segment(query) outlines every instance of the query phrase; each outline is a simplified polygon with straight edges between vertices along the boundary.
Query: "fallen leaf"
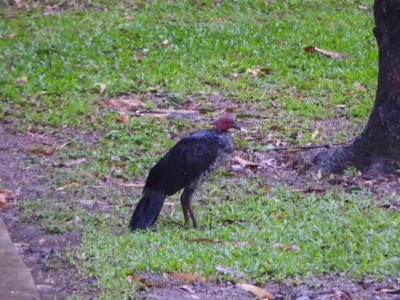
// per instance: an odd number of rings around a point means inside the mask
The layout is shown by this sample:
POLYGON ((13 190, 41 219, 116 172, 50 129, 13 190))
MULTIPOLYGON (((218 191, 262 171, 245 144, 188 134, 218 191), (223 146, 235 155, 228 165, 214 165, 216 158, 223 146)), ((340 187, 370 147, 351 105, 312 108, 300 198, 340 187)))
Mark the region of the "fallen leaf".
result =
POLYGON ((272 299, 273 297, 272 293, 266 290, 256 286, 249 284, 243 283, 237 283, 236 285, 240 288, 242 289, 250 292, 256 296, 261 298, 262 299, 272 299))
POLYGON ((363 10, 371 11, 373 10, 364 5, 358 5, 358 9, 363 10))
POLYGON ((282 248, 286 246, 282 243, 278 242, 276 243, 274 243, 273 246, 275 248, 282 248))
POLYGON ((0 194, 3 195, 8 198, 12 198, 14 195, 14 193, 10 190, 0 187, 0 194))
POLYGON ((142 53, 137 53, 135 54, 134 55, 134 59, 137 61, 142 59, 146 56, 142 53))
POLYGON ((179 286, 179 289, 186 291, 192 294, 196 294, 195 293, 194 289, 187 285, 181 285, 183 286, 179 286))
POLYGON ((219 265, 218 265, 214 267, 216 270, 225 274, 229 274, 234 275, 238 277, 242 277, 246 275, 245 274, 239 270, 236 269, 231 267, 219 265))
POLYGON ((126 276, 126 280, 130 283, 138 283, 138 287, 136 287, 140 290, 144 290, 144 289, 153 287, 160 288, 164 288, 165 286, 165 284, 163 284, 157 283, 147 279, 141 277, 135 274, 129 274, 126 276))
POLYGON ((314 140, 319 133, 318 129, 315 130, 315 131, 311 136, 312 139, 314 140))
POLYGON ((339 291, 334 291, 334 295, 338 297, 340 299, 347 300, 351 300, 353 299, 351 295, 348 291, 341 291, 337 290, 339 291))
POLYGON ((316 52, 328 57, 332 58, 336 58, 340 59, 343 58, 347 58, 351 59, 352 57, 352 56, 347 54, 325 50, 316 47, 310 46, 308 46, 304 48, 304 51, 308 53, 316 53, 316 52))
POLYGON ((146 109, 146 104, 141 101, 137 99, 131 98, 121 98, 117 99, 109 99, 105 101, 106 106, 110 106, 116 110, 120 112, 126 112, 134 110, 142 109, 146 109))
POLYGON ((28 152, 34 154, 41 154, 46 156, 50 156, 54 154, 56 151, 56 147, 52 145, 44 144, 40 144, 42 145, 39 145, 31 147, 28 148, 28 152))
POLYGON ((192 274, 188 273, 178 272, 167 272, 166 274, 170 276, 172 276, 182 280, 189 281, 204 282, 206 281, 205 277, 192 274))
POLYGON ((107 86, 105 85, 107 84, 101 83, 95 83, 94 86, 99 86, 100 88, 100 89, 99 93, 102 94, 105 90, 107 86))
POLYGON ((277 213, 272 216, 273 219, 278 219, 282 218, 285 214, 285 211, 283 210, 277 213))
POLYGON ((291 251, 298 252, 300 251, 300 247, 296 245, 289 245, 283 248, 285 249, 283 250, 287 251, 291 251))
POLYGON ((0 39, 7 38, 11 39, 15 37, 17 35, 14 33, 9 33, 11 34, 2 35, 1 34, 0 39))
POLYGON ((28 79, 27 76, 22 76, 18 78, 15 80, 15 83, 19 84, 26 83, 28 79))
POLYGON ((117 121, 115 122, 126 124, 129 122, 129 115, 125 114, 118 116, 115 120, 117 121))
POLYGON ((138 275, 134 274, 131 274, 127 275, 126 279, 129 283, 140 282, 141 278, 138 275))
POLYGON ((265 74, 270 74, 273 70, 269 68, 263 67, 262 67, 258 69, 259 71, 265 74))
POLYGON ((362 84, 358 82, 354 82, 354 87, 356 90, 365 91, 366 89, 362 84))
POLYGON ((124 19, 127 20, 132 20, 136 17, 129 15, 127 16, 125 16, 124 19))
POLYGON ((236 156, 235 155, 234 160, 244 167, 256 167, 260 166, 260 164, 255 162, 244 159, 238 156, 236 156))
POLYGON ((231 169, 234 171, 243 171, 245 168, 242 166, 237 164, 235 165, 231 165, 231 169))
POLYGON ((250 74, 252 77, 256 77, 257 75, 257 71, 253 69, 247 69, 245 72, 250 74))
POLYGON ((86 161, 86 158, 81 158, 77 159, 71 160, 64 162, 54 163, 53 166, 58 167, 70 167, 78 165, 86 161))
POLYGON ((22 5, 21 0, 15 0, 13 1, 14 3, 15 8, 20 9, 23 7, 23 3, 22 5))

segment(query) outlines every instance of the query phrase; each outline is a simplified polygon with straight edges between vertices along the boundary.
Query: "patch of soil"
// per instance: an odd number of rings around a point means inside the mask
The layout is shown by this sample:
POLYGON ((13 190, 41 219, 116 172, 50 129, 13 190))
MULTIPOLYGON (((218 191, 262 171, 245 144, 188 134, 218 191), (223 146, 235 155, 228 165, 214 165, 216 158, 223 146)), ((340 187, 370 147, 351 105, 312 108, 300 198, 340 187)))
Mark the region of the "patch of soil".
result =
MULTIPOLYGON (((83 288, 94 282, 96 278, 78 278, 74 266, 69 265, 64 256, 70 245, 80 245, 81 239, 79 232, 71 232, 59 234, 43 231, 37 223, 22 223, 20 219, 21 211, 13 202, 0 207, 0 213, 6 224, 18 252, 31 270, 39 292, 41 299, 65 299, 68 295, 79 294, 96 297, 96 291, 88 291, 83 288)), ((307 172, 307 161, 301 158, 306 156, 304 149, 257 152, 250 152, 245 149, 240 149, 234 154, 255 163, 255 165, 248 165, 232 160, 230 168, 241 176, 258 175, 270 185, 286 183, 292 190, 304 192, 323 192, 332 188, 352 189, 360 187, 367 188, 379 197, 400 193, 400 177, 366 178, 362 176, 340 175, 325 177, 307 172)), ((39 198, 49 194, 53 197, 65 197, 69 195, 49 191, 47 184, 52 157, 46 157, 47 163, 43 164, 38 161, 30 160, 29 148, 33 145, 59 145, 65 143, 69 137, 79 137, 90 142, 96 141, 96 135, 81 133, 66 129, 61 132, 28 134, 14 133, 6 124, 0 122, 0 186, 17 192, 14 201, 21 201, 28 198, 39 198)), ((299 278, 282 281, 270 281, 259 285, 274 294, 274 299, 295 299, 299 300, 318 299, 399 299, 400 279, 387 277, 380 281, 373 278, 357 279, 338 274, 308 279, 299 278)), ((254 299, 253 295, 237 287, 233 281, 213 281, 202 283, 185 282, 164 277, 160 274, 146 272, 139 275, 147 282, 137 296, 141 299, 254 299)), ((393 199, 393 203, 386 204, 392 209, 399 209, 398 201, 393 199)), ((124 187, 120 186, 121 191, 125 192, 124 187)), ((240 133, 244 137, 247 133, 240 133)))
MULTIPOLYGON (((355 279, 345 275, 340 275, 336 274, 317 278, 279 281, 270 281, 258 286, 272 293, 274 300, 288 300, 292 299, 301 300, 321 299, 328 300, 379 299, 396 300, 400 299, 400 290, 399 289, 400 279, 386 278, 382 281, 370 278, 355 279)), ((160 280, 160 276, 149 275, 145 278, 151 281, 157 287, 152 287, 148 290, 139 294, 142 299, 161 299, 165 300, 186 299, 255 299, 254 295, 238 287, 234 282, 226 281, 215 281, 200 283, 190 283, 177 280, 170 282, 164 280, 160 280)))

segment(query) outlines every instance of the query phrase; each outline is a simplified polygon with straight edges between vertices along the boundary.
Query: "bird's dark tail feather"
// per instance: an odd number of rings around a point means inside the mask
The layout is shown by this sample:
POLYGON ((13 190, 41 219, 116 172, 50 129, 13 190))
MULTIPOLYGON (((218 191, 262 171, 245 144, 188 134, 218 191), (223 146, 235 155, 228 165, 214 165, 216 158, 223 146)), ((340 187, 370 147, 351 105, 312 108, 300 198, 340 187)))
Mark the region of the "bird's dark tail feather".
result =
POLYGON ((146 229, 150 227, 155 223, 164 203, 165 195, 163 192, 146 188, 143 189, 142 197, 137 205, 135 210, 130 221, 129 229, 133 230, 142 229, 146 229))

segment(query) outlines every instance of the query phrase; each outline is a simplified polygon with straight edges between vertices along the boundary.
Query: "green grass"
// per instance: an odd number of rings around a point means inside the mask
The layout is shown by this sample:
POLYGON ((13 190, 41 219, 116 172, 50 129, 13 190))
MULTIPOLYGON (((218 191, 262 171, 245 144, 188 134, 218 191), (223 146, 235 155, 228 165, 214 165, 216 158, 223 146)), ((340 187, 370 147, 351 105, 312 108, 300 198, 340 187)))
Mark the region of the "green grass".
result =
MULTIPOLYGON (((117 292, 124 299, 136 288, 125 280, 127 274, 150 270, 157 272, 182 271, 205 275, 208 279, 233 277, 216 272, 215 265, 231 266, 245 273, 245 279, 258 281, 343 272, 356 276, 400 275, 391 262, 399 258, 399 215, 374 203, 372 195, 349 194, 333 191, 322 195, 293 193, 278 187, 267 193, 258 177, 244 178, 240 184, 234 183, 231 172, 222 170, 199 192, 196 210, 203 228, 199 230, 186 230, 171 224, 167 220, 182 221, 179 203, 163 213, 155 231, 132 233, 127 231, 126 226, 139 190, 131 190, 130 196, 113 184, 95 190, 99 182, 125 179, 142 181, 150 166, 182 135, 209 123, 132 116, 127 124, 115 123, 117 114, 103 103, 128 91, 135 97, 157 93, 174 93, 175 99, 166 100, 166 105, 179 109, 188 98, 214 110, 206 114, 211 118, 221 112, 210 99, 215 92, 235 103, 234 111, 244 122, 252 120, 252 114, 266 118, 248 124, 248 132, 234 136, 239 150, 264 151, 272 146, 263 142, 270 133, 277 134, 273 139, 296 144, 338 142, 349 140, 362 129, 373 103, 377 77, 377 49, 372 30, 374 24, 372 13, 358 8, 354 1, 139 1, 115 3, 111 1, 77 1, 80 5, 62 9, 59 14, 47 15, 48 9, 42 5, 28 4, 28 10, 0 6, 0 120, 10 122, 20 131, 45 132, 67 126, 76 132, 54 157, 59 163, 83 157, 87 161, 72 168, 52 168, 49 173, 51 194, 19 203, 23 209, 22 222, 39 221, 46 230, 54 232, 81 231, 84 242, 81 248, 72 248, 68 256, 80 276, 98 278, 94 285, 79 288, 99 290, 100 299, 112 299, 117 292), (309 45, 352 55, 353 59, 334 59, 304 52, 303 48, 309 45), (228 244, 188 242, 189 238, 206 238, 228 244), (300 251, 285 251, 274 243, 300 246, 300 251), (255 78, 250 71, 268 67, 272 73, 258 72, 255 78), (279 211, 286 212, 281 218, 272 218, 279 211), (338 120, 335 126, 324 128, 333 120, 338 120), (246 135, 256 135, 257 139, 245 140, 246 135), (107 86, 100 94, 99 82, 107 86), (27 77, 26 82, 16 83, 23 76, 27 77), (60 187, 66 196, 58 197, 60 187), (91 200, 102 205, 92 207, 91 200), (238 241, 248 244, 237 246, 238 241), (95 133, 98 138, 89 138, 95 133)), ((24 163, 46 163, 46 158, 30 154, 24 163)), ((156 107, 157 103, 149 96, 148 107, 156 107)))
POLYGON ((358 117, 366 114, 372 102, 376 75, 376 48, 372 32, 373 20, 371 14, 358 8, 350 1, 334 3, 322 1, 318 6, 311 2, 298 1, 270 3, 263 1, 225 1, 220 4, 209 2, 203 5, 189 1, 154 1, 141 5, 136 9, 96 11, 75 9, 63 10, 60 15, 43 16, 39 11, 2 19, 0 35, 16 34, 14 38, 0 38, 1 56, 0 69, 6 71, 0 76, 2 108, 13 103, 8 114, 23 116, 27 122, 58 125, 68 123, 81 126, 86 123, 88 114, 95 119, 99 116, 102 102, 98 94, 98 83, 107 84, 106 97, 130 90, 148 91, 152 90, 177 92, 183 95, 220 91, 242 105, 258 105, 264 110, 274 110, 269 103, 273 99, 282 109, 277 113, 291 119, 290 114, 305 117, 323 117, 341 114, 358 117), (308 45, 313 45, 323 48, 351 54, 355 59, 336 60, 306 53, 302 48, 308 45), (266 67, 272 69, 272 73, 255 78, 245 70, 266 67), (365 92, 354 90, 354 82, 361 82, 366 88, 365 92), (15 79, 27 75, 27 83, 16 84, 15 79), (345 112, 338 112, 336 104, 347 104, 345 112), (145 53, 141 60, 134 60, 137 53, 145 53), (170 42, 166 45, 161 44, 166 38, 170 42), (134 19, 125 19, 126 14, 134 19))
MULTIPOLYGON (((294 193, 281 186, 267 193, 258 178, 254 177, 243 185, 237 187, 219 182, 209 182, 197 197, 204 205, 195 207, 202 228, 186 230, 169 221, 182 222, 183 218, 178 199, 174 196, 175 204, 169 211, 163 211, 154 231, 129 232, 126 228, 132 209, 126 196, 110 189, 104 200, 93 197, 94 201, 105 201, 113 208, 105 213, 105 207, 87 212, 81 197, 61 203, 56 199, 45 199, 35 203, 36 212, 32 212, 31 203, 23 208, 27 218, 34 218, 41 221, 44 229, 57 232, 76 230, 82 231, 84 241, 83 246, 73 250, 68 256, 70 263, 78 268, 78 278, 94 277, 98 280, 86 288, 100 291, 101 299, 113 299, 111 294, 118 290, 121 297, 129 296, 137 288, 126 280, 126 276, 150 270, 158 273, 180 271, 202 275, 209 279, 239 279, 231 274, 223 274, 216 271, 216 265, 231 266, 245 274, 244 280, 253 280, 261 283, 270 279, 280 280, 290 277, 303 276, 307 277, 333 273, 346 273, 356 277, 368 275, 383 276, 399 276, 399 270, 395 264, 399 257, 400 219, 398 213, 387 209, 380 205, 368 194, 344 194, 333 190, 323 195, 294 193), (285 251, 284 246, 297 245, 300 251, 285 251), (205 239, 216 242, 196 242, 192 239, 205 239), (281 217, 276 217, 281 212, 281 217)), ((86 191, 83 198, 90 199, 90 192, 86 191)))

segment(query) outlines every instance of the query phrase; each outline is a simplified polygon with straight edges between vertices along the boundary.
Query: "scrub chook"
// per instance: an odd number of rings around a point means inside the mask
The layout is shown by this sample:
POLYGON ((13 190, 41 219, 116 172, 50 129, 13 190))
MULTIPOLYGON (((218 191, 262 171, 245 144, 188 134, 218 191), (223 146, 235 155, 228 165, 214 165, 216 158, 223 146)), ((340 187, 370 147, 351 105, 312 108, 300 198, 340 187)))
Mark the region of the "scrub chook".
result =
POLYGON ((174 194, 183 189, 183 192, 180 197, 186 227, 189 227, 190 217, 194 228, 198 228, 198 223, 192 207, 192 203, 193 195, 202 183, 214 171, 222 164, 227 161, 230 155, 234 150, 234 144, 232 139, 228 132, 229 129, 234 128, 240 130, 240 124, 230 117, 224 116, 216 120, 214 128, 197 131, 185 137, 181 140, 166 153, 150 171, 143 189, 141 198, 137 205, 130 221, 129 228, 133 230, 149 228, 154 224, 161 210, 166 197, 174 194))

